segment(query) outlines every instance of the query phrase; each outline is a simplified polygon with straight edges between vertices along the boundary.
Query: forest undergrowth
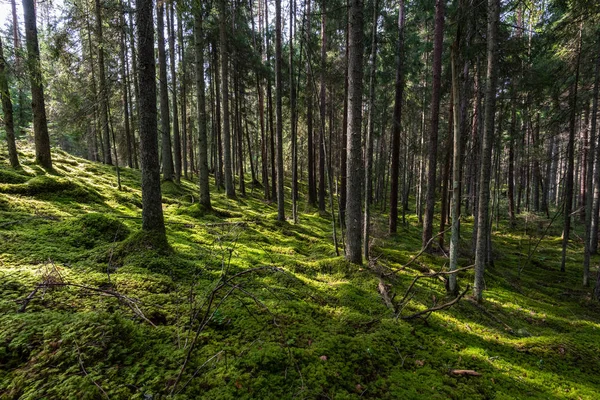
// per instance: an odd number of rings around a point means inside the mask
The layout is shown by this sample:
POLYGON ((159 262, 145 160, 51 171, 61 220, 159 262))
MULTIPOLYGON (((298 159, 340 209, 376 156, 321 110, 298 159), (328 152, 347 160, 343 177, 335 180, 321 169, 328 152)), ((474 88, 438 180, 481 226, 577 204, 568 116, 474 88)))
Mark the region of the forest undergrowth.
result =
MULTIPOLYGON (((448 261, 443 252, 422 255, 405 267, 421 249, 421 229, 416 217, 409 212, 406 224, 394 238, 384 234, 386 217, 375 207, 371 264, 358 268, 336 255, 331 236, 331 220, 299 200, 299 222, 276 223, 277 206, 263 201, 261 188, 249 188, 247 196, 231 200, 211 186, 214 211, 199 208, 196 181, 163 182, 163 202, 169 247, 157 246, 151 237, 141 235, 140 171, 121 169, 122 191, 118 190, 114 168, 80 159, 58 150, 53 153, 54 170, 50 173, 34 165, 32 151, 20 153, 24 169, 13 171, 1 153, 0 178, 0 399, 76 399, 187 399, 274 398, 337 399, 366 398, 389 399, 597 399, 600 386, 600 306, 592 299, 591 289, 581 287, 582 223, 578 224, 568 254, 567 273, 560 273, 560 226, 543 215, 521 214, 514 229, 502 221, 493 225, 494 265, 487 269, 484 304, 476 305, 467 295, 451 307, 410 320, 405 317, 452 300, 445 292, 443 275, 422 278, 406 293, 416 276, 444 270, 448 261), (386 306, 379 289, 383 287, 392 307, 386 306)), ((460 268, 471 265, 471 218, 463 219, 460 268)), ((473 280, 471 269, 459 273, 461 291, 473 280)), ((599 258, 595 258, 591 275, 595 277, 599 258)))

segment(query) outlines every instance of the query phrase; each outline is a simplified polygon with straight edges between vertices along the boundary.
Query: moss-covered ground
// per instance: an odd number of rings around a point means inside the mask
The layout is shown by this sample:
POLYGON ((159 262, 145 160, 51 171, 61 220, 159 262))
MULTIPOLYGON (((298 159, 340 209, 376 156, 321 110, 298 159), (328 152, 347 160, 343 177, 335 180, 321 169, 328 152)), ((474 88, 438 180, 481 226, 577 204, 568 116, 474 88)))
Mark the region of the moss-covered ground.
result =
MULTIPOLYGON (((591 298, 591 289, 581 287, 582 239, 578 230, 569 249, 567 273, 559 273, 561 227, 557 221, 535 248, 550 220, 538 215, 522 215, 514 229, 501 222, 495 229, 493 238, 495 263, 486 273, 485 303, 478 307, 466 297, 453 307, 413 321, 398 320, 384 304, 377 290, 379 277, 373 268, 351 266, 335 253, 331 237, 331 219, 300 202, 298 223, 276 223, 276 206, 263 201, 261 189, 249 187, 247 196, 232 200, 212 187, 213 212, 198 208, 195 182, 163 183, 164 208, 170 248, 158 248, 140 232, 141 200, 139 171, 122 169, 123 190, 117 190, 114 168, 53 151, 55 170, 51 174, 34 165, 32 152, 22 152, 23 170, 9 169, 5 154, 0 154, 0 396, 4 399, 165 399, 240 399, 350 399, 354 398, 401 399, 594 399, 600 396, 600 307, 591 298), (475 370, 481 377, 450 374, 453 369, 475 370)), ((406 268, 401 268, 420 248, 420 226, 414 216, 395 238, 385 236, 385 218, 376 211, 373 249, 378 271, 385 271, 390 292, 400 299, 416 274, 443 269, 447 261, 443 254, 423 256, 406 268)), ((440 279, 421 279, 402 316, 448 301, 440 279)), ((471 220, 464 221, 461 266, 470 265, 471 220)), ((472 271, 464 271, 458 279, 462 288, 472 281, 472 271)))

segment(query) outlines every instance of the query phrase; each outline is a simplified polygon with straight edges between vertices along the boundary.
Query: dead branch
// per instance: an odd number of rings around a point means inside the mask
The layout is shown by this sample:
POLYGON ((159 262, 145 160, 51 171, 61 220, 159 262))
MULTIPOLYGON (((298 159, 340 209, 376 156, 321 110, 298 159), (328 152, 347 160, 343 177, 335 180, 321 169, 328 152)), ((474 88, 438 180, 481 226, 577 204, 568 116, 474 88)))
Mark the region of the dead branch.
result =
POLYGON ((433 236, 431 239, 430 238, 424 247, 406 264, 399 269, 404 269, 408 267, 410 265, 419 257, 426 251, 429 246, 435 239, 441 235, 445 234, 447 232, 451 229, 451 226, 433 236))
POLYGON ((473 376, 478 377, 483 375, 473 370, 466 370, 452 369, 448 372, 453 375, 466 376, 473 376))
POLYGON ((451 271, 441 271, 428 274, 420 275, 416 276, 411 283, 407 289, 400 303, 404 303, 410 293, 411 290, 418 280, 422 278, 434 277, 444 275, 448 275, 457 273, 466 270, 470 269, 474 267, 474 265, 472 265, 465 267, 461 268, 451 271))
POLYGON ((425 315, 429 316, 432 312, 438 311, 449 308, 458 302, 467 292, 471 288, 468 284, 464 291, 451 301, 447 303, 438 306, 432 307, 422 311, 406 316, 400 316, 401 319, 406 320, 410 320, 421 317, 421 316, 425 315))
POLYGON ((392 301, 388 293, 387 287, 386 286, 382 279, 380 277, 378 285, 378 290, 386 306, 390 309, 396 314, 397 310, 397 308, 392 301))
POLYGON ((85 376, 89 378, 92 382, 102 393, 108 400, 109 398, 108 394, 104 391, 104 390, 94 379, 90 377, 85 368, 82 360, 81 355, 80 349, 76 341, 74 341, 78 355, 78 360, 81 368, 85 376))

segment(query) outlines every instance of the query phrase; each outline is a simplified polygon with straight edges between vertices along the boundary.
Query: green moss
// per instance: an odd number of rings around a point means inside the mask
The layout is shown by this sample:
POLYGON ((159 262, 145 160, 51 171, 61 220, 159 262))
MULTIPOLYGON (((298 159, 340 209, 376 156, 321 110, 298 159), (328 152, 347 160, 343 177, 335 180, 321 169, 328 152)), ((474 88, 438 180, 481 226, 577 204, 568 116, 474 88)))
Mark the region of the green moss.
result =
MULTIPOLYGON (((0 398, 103 398, 98 385, 113 399, 167 398, 203 315, 213 316, 198 338, 174 398, 314 398, 449 399, 596 398, 600 372, 600 307, 591 298, 589 289, 580 287, 581 242, 574 240, 568 249, 567 273, 557 273, 560 250, 560 229, 551 228, 527 263, 528 254, 549 222, 542 215, 520 215, 513 230, 502 222, 493 235, 495 266, 487 269, 483 309, 466 299, 448 310, 431 315, 426 322, 397 320, 383 303, 377 289, 379 279, 369 266, 356 267, 334 253, 329 215, 311 212, 301 198, 299 223, 276 223, 276 205, 262 201, 259 191, 249 192, 247 197, 233 200, 211 187, 212 212, 198 207, 196 182, 163 183, 168 244, 151 234, 141 232, 140 171, 124 168, 121 175, 124 191, 117 191, 114 168, 54 151, 57 176, 48 175, 33 164, 33 151, 23 152, 24 175, 41 174, 27 181, 0 183, 0 335, 0 398), (38 290, 23 314, 16 311, 38 283, 57 274, 65 281, 81 286, 38 290), (208 315, 206 298, 224 279, 247 269, 262 267, 257 272, 240 276, 217 292, 208 315), (483 375, 477 378, 451 375, 450 369, 474 369, 483 375), (97 201, 80 201, 74 194, 79 190, 95 192, 97 201), (114 290, 132 300, 131 306, 106 293, 114 290)), ((387 216, 374 214, 374 253, 392 298, 400 299, 416 274, 444 268, 447 259, 441 254, 424 255, 407 268, 400 268, 420 250, 421 227, 415 215, 407 214, 407 223, 394 238, 384 235, 387 216)), ((422 278, 415 286, 414 296, 402 311, 403 316, 448 300, 442 281, 422 278)), ((463 221, 460 266, 470 265, 472 218, 463 221)), ((472 270, 459 274, 461 288, 472 281, 472 270)), ((0 162, 0 171, 12 170, 0 162)), ((581 236, 581 225, 575 225, 576 233, 581 236)))
POLYGON ((17 184, 26 182, 30 177, 24 175, 16 171, 8 169, 0 169, 0 184, 17 184))

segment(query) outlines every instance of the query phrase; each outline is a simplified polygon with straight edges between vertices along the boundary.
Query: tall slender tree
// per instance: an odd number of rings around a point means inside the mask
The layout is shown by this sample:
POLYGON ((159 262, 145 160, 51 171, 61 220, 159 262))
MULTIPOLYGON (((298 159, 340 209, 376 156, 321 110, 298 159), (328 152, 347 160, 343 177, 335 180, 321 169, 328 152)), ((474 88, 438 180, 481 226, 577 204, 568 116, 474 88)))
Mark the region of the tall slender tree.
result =
POLYGON ((390 178, 391 182, 390 187, 390 202, 389 225, 389 231, 392 235, 397 232, 398 209, 399 173, 401 126, 402 108, 404 85, 404 37, 405 13, 404 0, 400 0, 399 5, 398 28, 398 36, 396 44, 396 56, 395 90, 394 105, 392 121, 392 144, 391 165, 390 178))
POLYGON ((283 125, 282 102, 283 93, 282 82, 282 43, 281 0, 275 0, 276 6, 276 31, 275 54, 276 105, 276 121, 277 163, 277 189, 278 221, 285 221, 284 186, 283 146, 283 125))
POLYGON ((0 91, 1 103, 4 116, 4 123, 10 163, 13 168, 19 168, 20 166, 16 147, 14 127, 13 110, 6 73, 6 64, 3 51, 2 40, 0 37, 0 91))
POLYGON ((137 29, 139 85, 144 89, 140 91, 139 100, 140 154, 140 160, 142 176, 142 230, 155 234, 159 241, 166 243, 166 237, 161 198, 160 173, 158 151, 157 114, 156 95, 156 75, 154 49, 153 0, 136 0, 137 20, 137 29))
POLYGON ((27 49, 27 62, 30 79, 31 92, 32 96, 32 105, 36 160, 43 168, 52 169, 52 162, 50 150, 50 143, 47 122, 40 57, 34 0, 23 0, 23 4, 27 49))
POLYGON ((206 118, 205 93, 204 58, 204 39, 203 20, 204 10, 202 1, 197 1, 194 7, 195 60, 197 107, 198 135, 198 153, 199 175, 199 203, 206 209, 211 209, 211 204, 209 188, 208 149, 206 118))
POLYGON ((488 239, 490 226, 489 219, 489 209, 492 148, 494 141, 496 102, 497 66, 497 49, 500 0, 488 0, 487 41, 487 63, 484 118, 484 131, 481 158, 481 170, 479 180, 479 201, 477 219, 478 230, 476 239, 475 264, 474 297, 479 302, 483 300, 484 280, 484 271, 488 253, 488 239))
POLYGON ((162 153, 163 179, 167 181, 171 181, 175 178, 173 162, 170 128, 170 121, 169 100, 167 74, 167 69, 166 54, 164 32, 164 11, 165 7, 164 2, 160 1, 157 5, 157 30, 158 52, 159 74, 160 119, 161 123, 162 153))
POLYGON ((349 52, 348 56, 349 68, 348 80, 349 84, 348 95, 348 128, 347 151, 347 187, 346 220, 347 236, 346 245, 346 259, 355 264, 362 264, 362 248, 361 244, 362 234, 362 211, 361 207, 363 174, 362 149, 362 137, 361 133, 362 123, 363 60, 363 53, 364 47, 363 34, 364 5, 363 0, 349 0, 349 52))
POLYGON ((433 230, 433 220, 435 204, 437 156, 438 146, 439 116, 441 93, 442 49, 443 43, 444 17, 445 0, 436 0, 435 11, 434 43, 433 56, 433 73, 432 90, 431 113, 431 123, 427 145, 427 159, 426 200, 425 211, 423 221, 422 246, 430 250, 433 230))

